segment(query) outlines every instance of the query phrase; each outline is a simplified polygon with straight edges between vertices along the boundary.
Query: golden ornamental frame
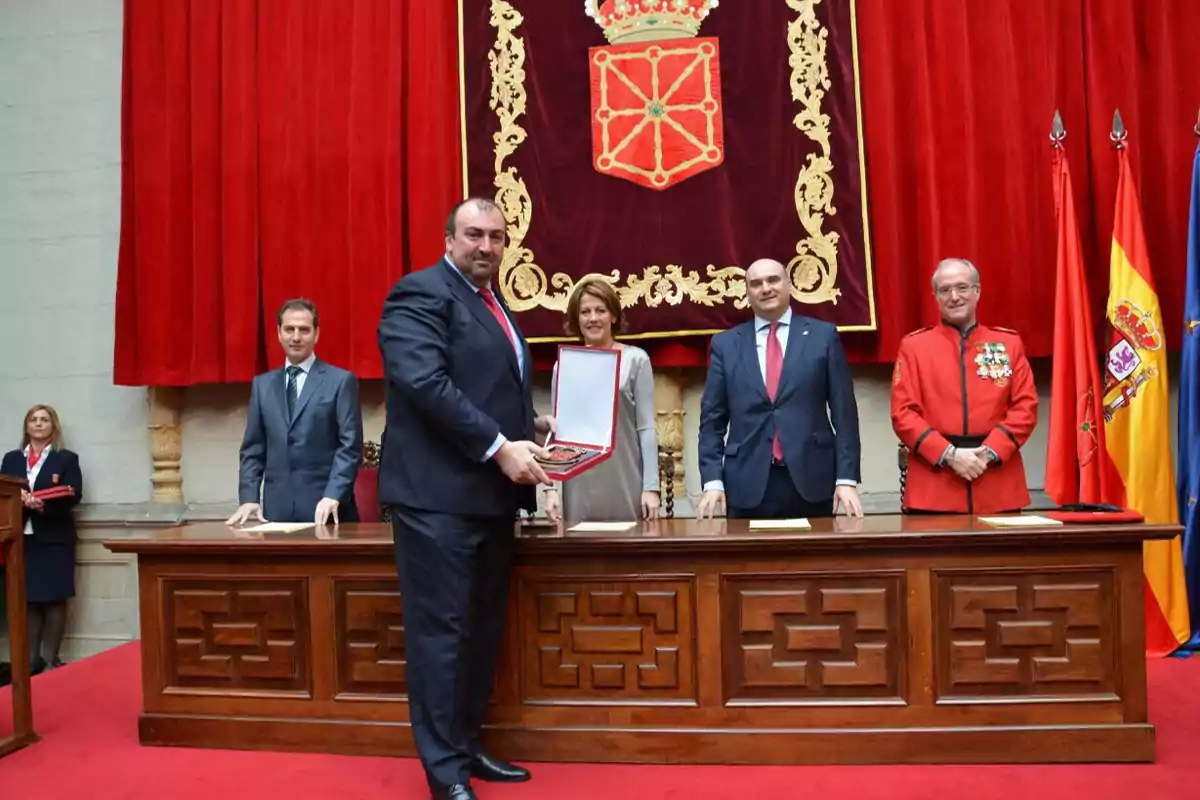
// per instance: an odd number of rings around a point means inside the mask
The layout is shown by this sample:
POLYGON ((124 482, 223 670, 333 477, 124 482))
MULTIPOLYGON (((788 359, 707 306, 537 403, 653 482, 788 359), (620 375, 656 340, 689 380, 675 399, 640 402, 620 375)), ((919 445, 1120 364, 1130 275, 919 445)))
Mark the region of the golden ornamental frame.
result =
MULTIPOLYGON (((807 304, 836 303, 842 291, 837 287, 839 234, 824 230, 825 217, 836 213, 830 139, 830 117, 822 111, 822 102, 830 85, 826 53, 827 32, 815 14, 822 0, 781 0, 798 14, 787 29, 792 99, 801 105, 792 122, 820 149, 808 155, 795 184, 794 201, 804 236, 797 241, 796 253, 786 265, 796 301, 807 304)), ((517 30, 525 19, 509 0, 490 0, 490 23, 497 35, 488 57, 492 79, 489 104, 500 124, 494 139, 494 198, 508 222, 508 243, 499 269, 498 284, 509 307, 517 312, 538 308, 564 312, 576 279, 562 272, 548 276, 524 242, 532 223, 534 203, 516 167, 505 162, 528 137, 519 120, 526 110, 525 42, 517 30)), ((736 308, 746 308, 744 268, 734 265, 705 267, 706 279, 679 264, 649 265, 622 278, 619 271, 591 275, 608 281, 617 291, 623 308, 643 302, 650 308, 680 304, 685 300, 711 307, 731 300, 736 308)), ((848 0, 850 7, 857 145, 859 161, 862 222, 869 321, 865 324, 837 326, 840 331, 872 331, 877 329, 865 162, 855 0, 848 0)), ((466 104, 464 0, 458 0, 460 124, 464 197, 470 194, 466 104)), ((653 332, 621 336, 632 339, 715 334, 719 329, 653 332)), ((567 337, 531 337, 530 342, 559 342, 567 337)))

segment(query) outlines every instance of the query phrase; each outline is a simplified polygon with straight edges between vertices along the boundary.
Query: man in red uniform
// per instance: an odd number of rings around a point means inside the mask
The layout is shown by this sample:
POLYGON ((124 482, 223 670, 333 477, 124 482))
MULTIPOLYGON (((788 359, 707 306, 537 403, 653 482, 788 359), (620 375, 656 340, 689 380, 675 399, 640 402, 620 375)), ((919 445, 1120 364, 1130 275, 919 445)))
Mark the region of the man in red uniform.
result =
POLYGON ((909 452, 904 502, 905 512, 988 513, 1019 510, 1030 502, 1020 451, 1036 425, 1038 397, 1020 336, 1012 330, 978 325, 975 312, 980 295, 979 271, 967 260, 949 258, 940 262, 931 281, 943 320, 940 324, 911 333, 902 340, 894 370, 891 400, 891 416, 894 430, 909 452))

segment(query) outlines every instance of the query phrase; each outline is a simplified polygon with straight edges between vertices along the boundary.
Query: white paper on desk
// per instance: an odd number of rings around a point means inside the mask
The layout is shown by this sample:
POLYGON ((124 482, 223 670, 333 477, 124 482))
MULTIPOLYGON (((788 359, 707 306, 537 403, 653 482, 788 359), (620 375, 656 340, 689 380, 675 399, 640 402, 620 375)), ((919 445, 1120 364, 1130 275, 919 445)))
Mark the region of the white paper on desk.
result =
POLYGON ((796 518, 794 519, 779 519, 751 520, 749 523, 749 530, 783 530, 812 529, 808 519, 804 518, 796 518))
POLYGON ((241 529, 241 530, 251 532, 260 532, 291 533, 296 532, 310 528, 315 528, 315 523, 298 523, 268 522, 251 527, 241 529))
POLYGON ((567 529, 570 532, 624 532, 636 526, 637 522, 581 522, 572 527, 567 529))
POLYGON ((979 517, 980 521, 995 527, 1036 527, 1062 525, 1062 521, 1036 515, 1022 516, 979 517))

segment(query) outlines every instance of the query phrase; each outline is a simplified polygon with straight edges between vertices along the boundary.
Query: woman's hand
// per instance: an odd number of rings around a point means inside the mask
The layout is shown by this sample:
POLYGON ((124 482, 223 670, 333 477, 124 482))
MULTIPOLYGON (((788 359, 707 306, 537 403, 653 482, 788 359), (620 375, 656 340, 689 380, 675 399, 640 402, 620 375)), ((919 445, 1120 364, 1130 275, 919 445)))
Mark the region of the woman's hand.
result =
POLYGON ((22 490, 22 502, 24 506, 32 510, 40 511, 44 511, 44 501, 26 490, 22 490))
POLYGON ((644 519, 650 520, 659 518, 660 499, 658 492, 650 491, 644 491, 641 496, 642 515, 644 519))
POLYGON ((534 423, 535 433, 534 441, 540 446, 545 446, 549 438, 556 433, 556 420, 554 416, 544 415, 536 418, 534 423))
POLYGON ((562 521, 562 510, 560 497, 558 491, 554 490, 548 490, 544 492, 545 500, 545 509, 547 517, 553 522, 557 523, 562 521))

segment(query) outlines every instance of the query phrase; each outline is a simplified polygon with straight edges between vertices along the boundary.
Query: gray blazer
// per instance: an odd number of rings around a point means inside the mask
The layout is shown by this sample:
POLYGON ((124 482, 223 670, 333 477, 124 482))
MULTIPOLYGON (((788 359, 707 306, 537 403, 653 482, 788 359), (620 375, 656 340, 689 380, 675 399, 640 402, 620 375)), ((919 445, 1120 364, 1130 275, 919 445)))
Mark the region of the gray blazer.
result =
POLYGON ((281 368, 261 375, 253 380, 246 427, 240 453, 239 503, 258 502, 261 483, 263 516, 270 521, 312 521, 318 503, 324 496, 340 500, 339 520, 355 522, 354 485, 362 457, 363 430, 357 380, 353 374, 316 359, 297 399, 295 416, 288 422, 285 369, 281 368))

